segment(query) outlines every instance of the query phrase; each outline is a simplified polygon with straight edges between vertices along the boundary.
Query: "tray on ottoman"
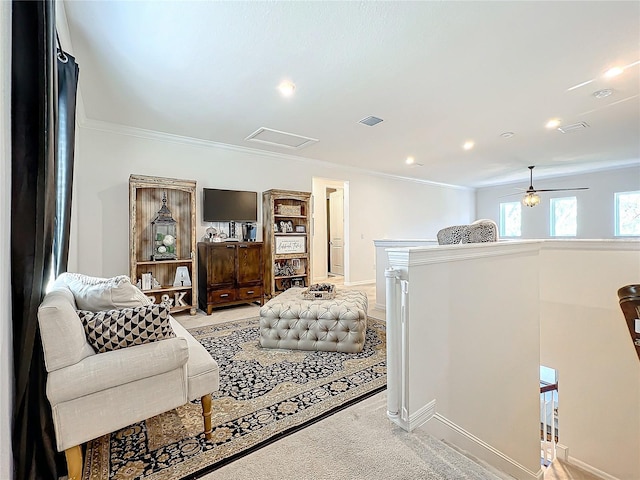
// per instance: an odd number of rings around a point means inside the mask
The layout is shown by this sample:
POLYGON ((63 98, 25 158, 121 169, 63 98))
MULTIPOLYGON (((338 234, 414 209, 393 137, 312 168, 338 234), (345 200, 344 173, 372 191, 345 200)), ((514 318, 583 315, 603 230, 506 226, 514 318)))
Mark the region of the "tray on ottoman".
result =
POLYGON ((313 284, 307 289, 302 292, 302 297, 307 300, 327 300, 335 298, 336 293, 335 286, 336 285, 323 283, 324 284, 313 284))
POLYGON ((364 292, 355 290, 336 289, 334 298, 326 300, 307 300, 303 298, 304 288, 291 288, 268 301, 260 310, 260 347, 268 348, 327 351, 353 353, 360 352, 364 346, 367 324, 367 297, 364 292))

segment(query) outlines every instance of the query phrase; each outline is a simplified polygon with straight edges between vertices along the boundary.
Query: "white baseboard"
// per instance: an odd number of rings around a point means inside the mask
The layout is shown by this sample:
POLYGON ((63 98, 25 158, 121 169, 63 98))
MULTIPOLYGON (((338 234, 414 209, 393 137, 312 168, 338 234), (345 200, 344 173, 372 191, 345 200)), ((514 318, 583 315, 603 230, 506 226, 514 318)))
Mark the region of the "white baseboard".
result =
POLYGON ((556 444, 556 458, 564 462, 575 466, 591 474, 604 480, 620 480, 620 479, 598 469, 576 458, 569 455, 569 447, 562 444, 556 444))
POLYGON ((382 311, 386 311, 386 305, 382 304, 383 305, 376 303, 374 305, 375 310, 376 309, 382 311))
POLYGON ((568 454, 567 458, 566 463, 573 465, 581 469, 586 471, 591 474, 604 480, 621 480, 586 463, 574 457, 569 456, 568 454))
POLYGON ((442 427, 446 429, 453 439, 448 441, 454 445, 486 462, 493 467, 514 477, 519 480, 543 480, 544 472, 542 468, 535 472, 531 470, 497 449, 440 414, 436 412, 433 416, 430 423, 436 422, 442 427))
POLYGON ((434 399, 428 403, 415 412, 414 414, 410 415, 406 426, 409 432, 422 425, 428 422, 436 413, 436 400, 434 399))
POLYGON ((556 458, 557 458, 562 461, 567 462, 568 462, 569 454, 569 450, 567 446, 558 443, 557 445, 556 443, 556 458))
POLYGON ((371 279, 373 280, 367 280, 352 282, 345 282, 344 285, 347 286, 353 286, 364 285, 375 284, 375 279, 371 279))
MULTIPOLYGON (((448 437, 446 441, 462 451, 486 463, 490 466, 519 480, 543 480, 544 472, 542 468, 535 472, 516 461, 437 412, 435 399, 426 404, 407 418, 389 417, 392 421, 408 432, 424 425, 429 433, 439 438, 448 437)), ((606 480, 619 480, 606 478, 606 480)))

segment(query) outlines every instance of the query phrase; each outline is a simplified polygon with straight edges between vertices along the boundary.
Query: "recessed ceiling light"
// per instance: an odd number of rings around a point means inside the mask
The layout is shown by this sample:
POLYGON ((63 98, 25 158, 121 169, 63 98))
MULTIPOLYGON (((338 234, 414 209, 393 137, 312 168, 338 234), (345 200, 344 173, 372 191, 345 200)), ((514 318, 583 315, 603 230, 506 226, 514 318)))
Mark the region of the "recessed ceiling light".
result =
POLYGON ((506 138, 510 138, 514 136, 516 134, 513 132, 504 132, 500 134, 501 137, 506 138))
POLYGON ((278 87, 278 89, 283 96, 287 97, 292 96, 294 92, 296 87, 294 83, 290 81, 282 81, 278 87))
POLYGON ((605 72, 604 76, 608 78, 611 78, 620 75, 624 71, 622 67, 613 67, 611 68, 605 72))
POLYGON ((601 89, 603 90, 599 90, 593 93, 593 96, 599 99, 601 98, 605 98, 613 94, 613 90, 611 89, 601 89))
POLYGON ((473 148, 475 144, 474 143, 473 141, 466 141, 463 145, 463 149, 465 150, 469 150, 473 148))
POLYGON ((408 156, 405 161, 405 162, 408 166, 415 167, 422 167, 423 165, 423 164, 416 162, 415 158, 412 156, 408 156))
POLYGON ((557 128, 560 124, 560 120, 558 119, 550 119, 545 126, 549 129, 557 128))

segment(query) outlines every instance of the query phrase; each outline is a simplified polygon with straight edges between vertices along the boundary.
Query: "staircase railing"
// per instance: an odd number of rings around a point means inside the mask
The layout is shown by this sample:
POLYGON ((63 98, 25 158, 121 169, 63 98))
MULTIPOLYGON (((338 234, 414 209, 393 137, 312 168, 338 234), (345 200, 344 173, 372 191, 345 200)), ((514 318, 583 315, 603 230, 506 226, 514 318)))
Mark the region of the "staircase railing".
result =
POLYGON ((548 466, 555 459, 556 453, 556 445, 558 441, 557 408, 557 399, 558 383, 546 384, 540 387, 540 401, 541 423, 541 461, 544 466, 548 466))

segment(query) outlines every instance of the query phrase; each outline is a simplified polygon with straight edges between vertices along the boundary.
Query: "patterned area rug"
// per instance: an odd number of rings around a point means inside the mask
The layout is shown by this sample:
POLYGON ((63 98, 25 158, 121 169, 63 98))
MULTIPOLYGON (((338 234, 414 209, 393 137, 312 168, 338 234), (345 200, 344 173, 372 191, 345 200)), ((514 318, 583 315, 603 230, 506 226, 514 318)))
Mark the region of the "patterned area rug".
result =
POLYGON ((364 350, 357 354, 261 349, 258 344, 259 320, 254 319, 192 329, 190 333, 204 345, 220 366, 220 390, 213 394, 212 411, 213 439, 207 442, 204 437, 200 402, 194 402, 88 442, 83 480, 123 480, 128 479, 171 480, 196 478, 333 413, 386 388, 385 323, 369 317, 364 350))

